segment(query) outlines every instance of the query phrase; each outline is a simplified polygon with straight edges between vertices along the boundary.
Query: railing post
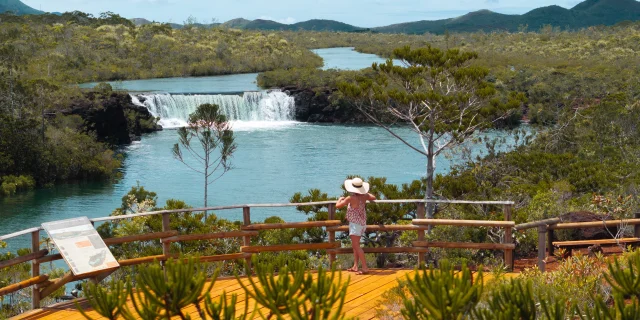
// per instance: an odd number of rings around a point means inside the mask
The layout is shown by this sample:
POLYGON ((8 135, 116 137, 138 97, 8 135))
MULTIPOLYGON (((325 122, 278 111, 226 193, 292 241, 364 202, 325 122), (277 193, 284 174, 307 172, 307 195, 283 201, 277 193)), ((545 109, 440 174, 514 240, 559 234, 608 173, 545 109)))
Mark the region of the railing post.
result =
MULTIPOLYGON (((417 208, 416 217, 419 219, 425 219, 426 215, 426 204, 423 202, 421 202, 417 204, 417 208)), ((424 252, 420 252, 419 254, 418 252, 418 265, 420 266, 426 263, 426 258, 425 260, 426 254, 424 252)), ((422 229, 417 231, 418 235, 418 241, 424 241, 425 239, 425 233, 422 229)))
POLYGON ((538 267, 541 272, 544 272, 546 263, 545 264, 546 244, 546 240, 547 226, 539 226, 538 229, 538 267))
MULTIPOLYGON (((250 207, 244 207, 243 210, 243 225, 246 226, 250 225, 251 223, 250 211, 250 207)), ((247 275, 249 276, 251 272, 251 258, 246 258, 247 270, 247 275)), ((244 241, 244 246, 247 247, 251 245, 251 240, 250 236, 245 236, 243 237, 244 241)))
MULTIPOLYGON (((335 220, 336 207, 334 203, 328 205, 328 220, 335 220)), ((331 268, 335 262, 336 258, 336 254, 337 253, 333 252, 329 254, 329 267, 331 268)), ((335 231, 329 231, 328 234, 328 242, 330 243, 334 243, 335 241, 335 231)))
MULTIPOLYGON (((162 216, 162 229, 164 232, 169 231, 171 230, 170 223, 170 214, 168 213, 163 213, 162 216)), ((164 242, 163 240, 162 244, 163 250, 163 254, 167 260, 170 254, 170 250, 171 242, 164 242)))
MULTIPOLYGON (((40 292, 38 288, 34 285, 31 289, 32 305, 32 309, 40 309, 40 292)), ((38 252, 40 249, 40 240, 39 238, 40 234, 40 230, 31 233, 32 248, 32 252, 38 252)), ((33 259, 31 262, 32 267, 31 274, 32 277, 36 277, 40 276, 40 266, 36 259, 33 259)))
POLYGON ((547 231, 547 237, 548 255, 550 257, 554 255, 554 248, 553 244, 554 236, 554 230, 548 228, 547 231))
MULTIPOLYGON (((504 263, 511 272, 513 269, 513 249, 505 249, 504 254, 504 263)), ((509 244, 513 243, 513 239, 512 234, 513 230, 510 226, 505 228, 505 233, 503 241, 505 244, 509 244)), ((512 204, 507 204, 503 206, 504 220, 507 221, 511 221, 512 209, 512 204)))
MULTIPOLYGON (((634 237, 639 238, 640 238, 640 224, 635 224, 634 227, 634 237)), ((640 212, 634 214, 634 218, 639 219, 640 217, 640 212)))

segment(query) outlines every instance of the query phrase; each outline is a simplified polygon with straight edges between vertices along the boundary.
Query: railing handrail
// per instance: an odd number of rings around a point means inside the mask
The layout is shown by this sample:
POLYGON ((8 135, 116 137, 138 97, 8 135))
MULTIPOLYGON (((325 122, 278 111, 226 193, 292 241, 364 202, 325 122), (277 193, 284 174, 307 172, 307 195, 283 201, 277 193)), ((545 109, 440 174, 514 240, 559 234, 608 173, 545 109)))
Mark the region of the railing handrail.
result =
MULTIPOLYGON (((162 255, 157 255, 118 261, 121 267, 166 260, 178 255, 171 251, 171 243, 176 242, 234 238, 242 241, 238 252, 212 255, 200 257, 201 261, 211 262, 244 259, 251 270, 251 255, 263 252, 302 250, 326 250, 331 265, 335 262, 337 254, 348 254, 353 250, 342 248, 340 242, 336 240, 335 233, 345 231, 341 225, 342 221, 336 218, 336 202, 331 201, 277 204, 249 204, 243 205, 156 211, 137 214, 91 219, 92 222, 117 220, 130 218, 161 215, 162 219, 162 231, 114 238, 104 239, 106 245, 113 245, 138 241, 146 241, 159 239, 162 247, 162 255), (171 214, 188 212, 211 211, 242 208, 243 216, 240 230, 200 234, 179 235, 177 231, 171 229, 170 220, 171 214), (327 205, 328 220, 318 221, 280 223, 251 223, 251 208, 269 208, 307 206, 327 205), (325 228, 327 233, 326 242, 316 243, 280 244, 274 245, 252 244, 251 238, 259 235, 259 230, 282 229, 304 229, 313 227, 325 228)), ((503 250, 505 264, 511 267, 515 245, 512 241, 512 229, 515 225, 511 218, 512 202, 502 201, 473 201, 412 199, 410 200, 381 200, 373 202, 394 204, 411 203, 416 205, 415 217, 412 221, 412 227, 405 225, 374 226, 375 229, 384 230, 394 229, 417 232, 417 238, 412 247, 365 248, 365 252, 391 253, 418 253, 418 263, 425 263, 426 259, 425 253, 432 247, 503 250), (504 236, 500 244, 490 243, 458 243, 425 241, 425 231, 434 225, 450 225, 470 227, 479 226, 499 227, 504 229, 504 236), (472 204, 502 204, 504 213, 504 221, 432 219, 425 220, 426 206, 428 202, 439 203, 472 204)), ((71 270, 59 279, 51 279, 40 274, 40 263, 62 259, 62 254, 48 254, 48 250, 40 250, 40 228, 32 228, 4 236, 0 239, 31 233, 32 254, 4 261, 0 268, 31 261, 31 278, 21 282, 0 289, 0 295, 5 295, 31 286, 32 309, 40 308, 40 301, 69 282, 90 278, 98 282, 110 275, 116 269, 75 276, 71 270)))
MULTIPOLYGON (((102 217, 90 219, 91 222, 97 222, 112 221, 147 216, 177 213, 197 212, 251 208, 269 208, 286 207, 313 206, 335 204, 336 200, 330 201, 311 202, 301 203, 283 203, 261 204, 247 204, 209 207, 203 208, 180 209, 172 210, 164 210, 140 213, 125 215, 102 217)), ((371 201, 371 203, 393 204, 406 203, 426 203, 449 204, 468 204, 491 205, 513 205, 514 201, 478 201, 456 200, 442 200, 410 199, 400 199, 396 200, 379 200, 371 201)), ((38 231, 43 230, 42 227, 35 227, 0 236, 0 241, 6 240, 38 231)))

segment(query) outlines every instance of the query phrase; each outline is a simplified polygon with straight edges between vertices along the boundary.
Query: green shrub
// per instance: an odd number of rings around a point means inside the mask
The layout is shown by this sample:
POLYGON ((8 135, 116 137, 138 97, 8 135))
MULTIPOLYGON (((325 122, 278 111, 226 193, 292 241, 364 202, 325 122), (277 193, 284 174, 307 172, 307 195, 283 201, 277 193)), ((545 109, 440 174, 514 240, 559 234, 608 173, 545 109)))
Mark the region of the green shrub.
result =
POLYGON ((112 92, 113 90, 112 86, 108 83, 102 82, 93 87, 94 92, 95 91, 104 94, 108 94, 112 92))
POLYGON ((529 269, 525 269, 520 276, 523 280, 532 282, 534 291, 537 295, 546 294, 553 291, 555 297, 565 297, 567 300, 567 306, 574 305, 583 310, 593 307, 597 303, 596 295, 608 296, 609 289, 605 281, 605 275, 607 268, 607 263, 605 258, 599 254, 594 258, 577 253, 568 259, 561 262, 557 269, 552 271, 542 272, 536 267, 529 269))
POLYGON ((460 272, 456 271, 451 263, 446 260, 442 260, 439 265, 439 269, 423 268, 417 271, 413 277, 407 276, 407 287, 409 294, 404 299, 405 309, 401 311, 405 319, 462 319, 468 316, 479 301, 483 290, 483 279, 482 272, 478 271, 478 276, 474 280, 469 268, 464 264, 460 272))
POLYGON ((33 189, 36 185, 35 180, 30 176, 26 176, 22 175, 18 176, 11 175, 0 178, 0 182, 3 182, 0 186, 0 195, 9 196, 14 195, 17 191, 21 191, 33 189))
POLYGON ((479 304, 473 312, 475 319, 484 320, 506 320, 510 319, 535 320, 537 315, 536 301, 534 295, 533 286, 531 280, 514 279, 497 287, 491 292, 486 304, 479 304))

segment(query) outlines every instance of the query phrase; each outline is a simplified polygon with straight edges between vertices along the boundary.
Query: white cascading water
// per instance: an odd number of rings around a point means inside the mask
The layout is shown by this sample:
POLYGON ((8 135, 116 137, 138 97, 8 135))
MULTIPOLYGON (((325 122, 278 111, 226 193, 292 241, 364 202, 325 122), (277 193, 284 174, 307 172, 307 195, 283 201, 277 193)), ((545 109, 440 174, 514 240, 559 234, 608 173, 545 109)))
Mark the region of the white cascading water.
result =
POLYGON ((159 124, 166 129, 187 126, 189 114, 193 113, 199 105, 207 103, 218 105, 229 121, 233 123, 235 127, 256 127, 271 126, 281 124, 288 124, 294 122, 294 111, 295 103, 294 98, 281 91, 271 90, 272 91, 246 92, 242 95, 224 95, 220 94, 214 95, 204 95, 156 94, 152 93, 142 94, 131 94, 133 104, 146 107, 154 117, 160 117, 159 124))

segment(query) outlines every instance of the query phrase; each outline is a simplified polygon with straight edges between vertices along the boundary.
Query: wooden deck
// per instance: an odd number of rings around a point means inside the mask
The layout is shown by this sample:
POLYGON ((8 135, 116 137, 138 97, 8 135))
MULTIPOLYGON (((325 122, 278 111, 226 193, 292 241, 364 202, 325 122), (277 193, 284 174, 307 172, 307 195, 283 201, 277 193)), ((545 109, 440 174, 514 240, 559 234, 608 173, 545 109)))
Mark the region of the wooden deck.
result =
MULTIPOLYGON (((379 304, 382 294, 396 286, 399 279, 405 279, 406 275, 414 273, 414 270, 396 269, 372 269, 368 275, 357 275, 353 273, 342 271, 343 281, 350 280, 345 301, 344 311, 348 317, 356 317, 360 319, 375 319, 376 308, 379 304)), ((75 320, 86 319, 76 310, 74 302, 65 302, 40 309, 12 318, 13 319, 28 319, 75 320)), ((246 298, 243 290, 235 278, 219 278, 212 289, 212 298, 219 297, 224 290, 229 294, 238 294, 237 310, 243 310, 246 298)), ((88 315, 95 319, 103 319, 95 311, 90 310, 88 302, 83 299, 77 299, 82 307, 89 310, 88 315)), ((195 319, 200 319, 194 307, 189 307, 186 311, 195 319)), ((249 305, 249 312, 253 311, 251 298, 249 305)), ((241 280, 245 284, 249 282, 246 277, 241 280)))

